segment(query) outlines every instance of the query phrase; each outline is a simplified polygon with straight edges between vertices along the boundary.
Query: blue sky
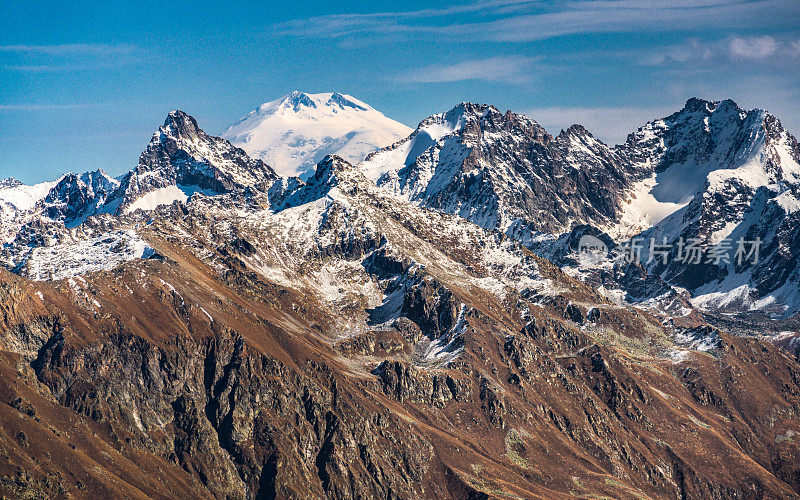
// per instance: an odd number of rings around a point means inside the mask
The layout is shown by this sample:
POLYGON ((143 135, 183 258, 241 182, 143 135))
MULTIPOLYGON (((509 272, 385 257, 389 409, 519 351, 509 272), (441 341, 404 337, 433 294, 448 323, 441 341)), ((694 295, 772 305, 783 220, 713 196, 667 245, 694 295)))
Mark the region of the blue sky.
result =
POLYGON ((796 0, 665 0, 657 2, 629 0, 551 1, 486 0, 473 3, 409 2, 295 2, 278 6, 265 2, 81 2, 3 2, 0 6, 0 178, 12 176, 29 183, 58 177, 63 172, 103 169, 116 176, 135 166, 139 154, 170 109, 182 109, 196 117, 204 130, 215 134, 259 104, 297 90, 312 92, 338 91, 354 95, 408 126, 467 99, 528 114, 553 132, 579 121, 600 138, 615 143, 645 121, 676 111, 691 95, 711 99, 732 98, 744 107, 769 109, 797 136, 800 132, 800 3, 796 0))

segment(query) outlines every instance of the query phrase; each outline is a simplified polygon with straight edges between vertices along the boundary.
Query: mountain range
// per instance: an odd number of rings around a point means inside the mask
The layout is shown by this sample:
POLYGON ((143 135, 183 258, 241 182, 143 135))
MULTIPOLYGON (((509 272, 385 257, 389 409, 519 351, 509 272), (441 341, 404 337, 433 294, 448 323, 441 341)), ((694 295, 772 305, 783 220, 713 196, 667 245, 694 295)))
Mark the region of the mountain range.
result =
POLYGON ((621 145, 608 146, 578 124, 553 136, 527 116, 467 101, 424 120, 411 132, 349 95, 296 93, 261 106, 215 138, 183 111, 169 112, 132 170, 114 179, 100 169, 29 187, 9 178, 0 184, 2 328, 0 332, 0 492, 11 497, 262 498, 584 498, 595 495, 616 498, 794 498, 800 495, 800 337, 798 333, 800 240, 800 145, 775 117, 762 110, 741 110, 734 102, 691 99, 676 114, 644 124, 621 145), (684 259, 688 242, 703 252, 700 262, 684 259), (747 259, 736 259, 736 240, 749 242, 747 259), (647 255, 651 243, 663 251, 654 259, 647 255), (626 258, 640 244, 642 259, 626 258))
POLYGON ((679 240, 697 239, 700 246, 710 247, 725 239, 763 242, 758 262, 736 266, 733 262, 710 265, 685 266, 672 256, 667 266, 654 263, 647 272, 673 285, 690 291, 695 304, 707 309, 733 311, 765 310, 778 315, 791 315, 800 310, 800 277, 797 230, 800 147, 775 117, 761 110, 744 111, 731 101, 713 102, 690 98, 683 109, 666 118, 650 122, 630 135, 624 144, 610 148, 577 124, 553 137, 530 118, 488 106, 463 103, 448 112, 424 120, 410 137, 370 156, 358 167, 380 186, 413 203, 463 217, 485 228, 497 230, 549 256, 541 241, 587 224, 600 229, 619 241, 638 237, 677 249, 679 240))

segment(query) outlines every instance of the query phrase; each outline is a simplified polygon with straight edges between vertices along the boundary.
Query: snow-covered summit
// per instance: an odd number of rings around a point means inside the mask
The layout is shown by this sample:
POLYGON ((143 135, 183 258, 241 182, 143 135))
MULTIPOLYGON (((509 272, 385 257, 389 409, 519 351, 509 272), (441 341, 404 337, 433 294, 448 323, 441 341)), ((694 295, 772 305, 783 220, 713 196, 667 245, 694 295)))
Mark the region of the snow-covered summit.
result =
POLYGON ((11 177, 8 178, 0 180, 0 189, 4 189, 17 187, 23 184, 22 183, 22 182, 15 178, 11 177))
POLYGON ((632 163, 653 168, 658 174, 658 182, 652 193, 661 201, 677 203, 687 203, 704 185, 709 174, 716 170, 737 168, 755 158, 763 148, 766 137, 765 121, 768 115, 765 111, 758 109, 748 111, 740 108, 731 100, 709 101, 693 98, 688 100, 683 109, 663 119, 651 121, 630 135, 622 149, 628 152, 632 163))
MULTIPOLYGON (((649 122, 630 135, 624 145, 617 147, 617 152, 629 162, 628 168, 651 172, 653 176, 647 180, 649 189, 632 207, 648 198, 651 204, 673 205, 672 213, 691 202, 696 205, 694 213, 708 212, 704 237, 711 238, 712 234, 741 218, 741 210, 733 209, 737 204, 748 203, 757 188, 768 188, 776 193, 798 180, 796 141, 781 125, 778 119, 761 109, 744 110, 731 100, 712 101, 693 98, 688 100, 683 109, 665 118, 649 122)), ((728 232, 714 236, 727 237, 728 232)))
POLYGON ((182 111, 171 111, 163 125, 156 131, 147 147, 140 157, 138 166, 123 177, 118 195, 114 197, 125 212, 138 208, 149 209, 161 204, 168 204, 177 199, 185 201, 191 193, 199 191, 207 193, 223 193, 245 188, 266 189, 276 177, 274 171, 260 160, 251 158, 242 150, 232 145, 228 141, 207 134, 199 128, 195 119, 182 111))
POLYGON ((800 297, 797 293, 797 284, 800 279, 800 248, 797 244, 800 227, 800 149, 796 139, 782 127, 777 118, 761 109, 743 110, 733 100, 709 101, 690 99, 682 110, 666 118, 649 123, 630 136, 623 148, 635 164, 649 166, 653 172, 653 187, 648 196, 659 201, 678 201, 686 204, 656 224, 642 236, 675 245, 677 241, 695 239, 708 246, 733 245, 739 240, 757 240, 761 242, 758 262, 727 262, 689 266, 673 261, 667 266, 654 263, 650 272, 693 292, 695 304, 711 309, 761 309, 779 313, 792 313, 800 309, 800 297))
POLYGON ((531 118, 508 111, 504 113, 490 105, 461 102, 448 111, 425 119, 408 138, 369 156, 359 167, 365 176, 416 204, 462 216, 483 227, 500 230, 526 241, 536 232, 562 232, 575 223, 600 223, 614 219, 619 193, 627 183, 620 159, 613 151, 587 133, 581 140, 572 141, 572 135, 555 138, 531 118))
POLYGON ((368 153, 389 145, 406 136, 411 132, 410 128, 387 117, 367 104, 351 96, 339 92, 311 94, 296 91, 281 98, 261 105, 225 130, 221 137, 243 149, 254 158, 259 158, 274 168, 279 174, 287 176, 299 175, 304 178, 310 176, 313 169, 326 155, 335 154, 352 163, 360 162, 368 153))
POLYGON ((11 205, 13 209, 20 210, 27 210, 31 208, 40 200, 45 197, 50 190, 58 183, 58 180, 54 181, 48 181, 30 185, 23 184, 15 179, 11 178, 3 181, 0 185, 0 202, 11 205))

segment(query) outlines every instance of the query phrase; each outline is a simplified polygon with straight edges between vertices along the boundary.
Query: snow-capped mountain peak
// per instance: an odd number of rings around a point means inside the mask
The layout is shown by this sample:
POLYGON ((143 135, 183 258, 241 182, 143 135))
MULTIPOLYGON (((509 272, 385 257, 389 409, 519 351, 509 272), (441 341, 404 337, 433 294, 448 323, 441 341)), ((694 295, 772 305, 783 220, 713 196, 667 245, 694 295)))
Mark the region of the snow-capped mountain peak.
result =
POLYGON ((0 189, 5 189, 18 187, 18 186, 22 185, 22 182, 15 178, 11 177, 8 178, 0 180, 0 189))
POLYGON ((531 118, 511 112, 502 112, 492 105, 462 102, 446 112, 434 115, 422 121, 415 132, 408 138, 369 156, 359 167, 366 177, 417 204, 462 216, 481 226, 500 230, 528 241, 536 231, 562 231, 577 221, 593 222, 612 220, 618 203, 613 194, 624 188, 626 182, 617 157, 609 148, 586 133, 576 145, 565 137, 556 140, 531 118))
POLYGON ((317 119, 327 116, 335 116, 344 111, 369 112, 379 113, 367 104, 351 96, 337 92, 329 93, 311 94, 295 91, 290 94, 270 102, 261 105, 229 128, 230 129, 246 121, 253 116, 263 116, 276 114, 304 116, 310 118, 317 119))
POLYGON ((187 139, 192 140, 197 139, 201 131, 195 119, 181 110, 173 110, 168 115, 163 126, 161 126, 153 137, 166 136, 178 139, 187 139))
POLYGON ((652 192, 660 202, 686 203, 703 187, 710 173, 715 170, 739 168, 759 155, 764 146, 766 112, 759 109, 747 111, 740 108, 732 100, 714 101, 690 98, 683 109, 663 119, 652 121, 629 136, 624 147, 635 154, 630 155, 633 162, 656 170, 659 182, 652 192))
POLYGON ((124 177, 119 191, 115 197, 123 211, 130 211, 137 208, 150 209, 161 204, 168 204, 175 200, 186 200, 191 194, 198 191, 210 194, 221 193, 243 188, 266 189, 276 177, 274 171, 260 160, 251 158, 243 151, 223 139, 209 135, 199 128, 195 119, 184 112, 176 110, 169 113, 163 125, 156 131, 147 147, 140 157, 138 166, 124 177))
POLYGON ((313 94, 295 91, 290 94, 257 107, 223 132, 222 137, 244 150, 253 157, 261 159, 273 167, 279 173, 287 176, 298 175, 308 179, 316 165, 327 155, 335 154, 352 163, 360 162, 368 153, 389 145, 406 136, 411 132, 410 128, 387 117, 367 104, 351 96, 337 92, 313 94))
POLYGON ((16 210, 27 210, 33 207, 39 201, 47 195, 48 193, 60 180, 42 182, 32 185, 26 185, 15 179, 10 178, 3 181, 0 185, 0 202, 9 204, 16 210))
POLYGON ((67 227, 78 225, 88 217, 102 211, 101 207, 105 204, 106 200, 119 188, 120 182, 110 176, 102 170, 98 170, 81 174, 68 174, 62 177, 57 183, 38 204, 44 214, 51 219, 63 221, 67 227))

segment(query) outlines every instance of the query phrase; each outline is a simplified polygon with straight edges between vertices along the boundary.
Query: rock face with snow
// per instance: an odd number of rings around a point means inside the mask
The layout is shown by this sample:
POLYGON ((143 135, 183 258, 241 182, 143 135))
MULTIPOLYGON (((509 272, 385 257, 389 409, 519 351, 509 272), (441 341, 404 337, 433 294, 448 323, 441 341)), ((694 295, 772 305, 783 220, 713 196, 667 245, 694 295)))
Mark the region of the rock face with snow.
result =
POLYGON ((12 205, 18 210, 26 210, 32 207, 38 201, 44 197, 58 181, 44 182, 34 185, 25 185, 13 178, 9 178, 2 181, 0 185, 0 200, 8 204, 12 205))
POLYGON ((50 190, 56 185, 58 181, 52 181, 44 182, 33 185, 25 185, 13 178, 3 180, 0 184, 0 237, 4 242, 12 238, 18 225, 20 214, 31 209, 38 202, 47 195, 50 190))
MULTIPOLYGON (((662 294, 668 284, 689 291, 698 307, 743 312, 754 308, 786 316, 800 310, 798 256, 798 143, 772 115, 760 110, 744 111, 731 101, 714 102, 691 98, 682 110, 639 128, 622 146, 608 147, 577 124, 552 137, 530 118, 484 105, 463 103, 448 112, 427 118, 405 139, 369 155, 357 168, 382 188, 418 206, 460 216, 484 228, 503 232, 547 257, 574 268, 576 274, 627 295, 629 300, 650 300, 649 293, 662 294), (652 258, 641 267, 617 266, 599 274, 562 253, 556 237, 588 223, 620 242, 634 237, 675 247, 692 240, 706 251, 724 240, 735 246, 739 239, 762 242, 757 262, 681 262, 675 250, 667 264, 652 258)), ((264 204, 275 209, 303 204, 334 181, 328 160, 303 180, 278 176, 270 167, 223 139, 206 135, 191 116, 172 111, 142 154, 137 168, 116 180, 99 171, 80 175, 70 174, 53 183, 27 187, 11 180, 0 186, 0 218, 4 221, 5 261, 15 267, 36 241, 63 241, 61 228, 79 227, 88 217, 105 213, 117 216, 188 200, 193 194, 246 196, 266 194, 264 204)), ((292 116, 342 118, 342 123, 351 124, 352 113, 372 113, 364 104, 339 94, 296 94, 262 107, 246 121, 292 116)), ((727 260, 734 261, 736 248, 731 248, 727 260)))
MULTIPOLYGON (((205 134, 193 118, 181 111, 172 111, 140 157, 138 166, 116 180, 101 170, 80 174, 67 174, 57 181, 29 187, 11 182, 0 190, 5 247, 0 253, 0 258, 12 269, 31 269, 38 267, 27 261, 45 254, 32 251, 38 247, 76 242, 75 230, 87 237, 98 237, 103 228, 94 229, 94 223, 81 227, 90 217, 106 214, 113 219, 138 210, 150 211, 177 201, 184 202, 195 193, 206 195, 234 194, 244 196, 268 192, 278 177, 270 167, 259 160, 251 158, 242 150, 222 139, 205 134)), ((289 187, 280 187, 279 194, 289 187)), ((139 256, 142 252, 128 252, 139 256)))
POLYGON ((385 116, 365 103, 350 96, 336 92, 332 93, 308 94, 296 91, 291 94, 271 102, 263 104, 242 118, 223 132, 222 137, 246 151, 254 158, 262 159, 282 175, 308 177, 313 169, 326 155, 335 154, 353 163, 361 161, 367 154, 404 138, 411 132, 410 128, 385 116))
POLYGON ((98 171, 80 174, 68 174, 61 178, 36 205, 47 218, 62 221, 67 227, 81 224, 87 217, 101 212, 108 198, 118 190, 120 182, 99 169, 98 171))
MULTIPOLYGON (((707 310, 740 313, 756 310, 779 316, 793 315, 800 310, 800 235, 800 197, 800 148, 795 138, 783 128, 777 118, 762 110, 743 110, 732 101, 708 101, 692 98, 683 109, 663 119, 652 121, 630 135, 624 144, 613 149, 628 171, 641 179, 626 188, 618 217, 610 224, 601 227, 619 241, 630 240, 634 246, 641 245, 642 266, 626 269, 634 273, 622 273, 617 265, 614 280, 607 272, 605 285, 623 289, 629 298, 647 301, 656 295, 675 296, 664 292, 667 283, 689 291, 693 305, 707 310), (650 248, 658 249, 659 254, 651 253, 650 248), (657 285, 642 286, 647 281, 657 285)), ((599 270, 587 265, 581 271, 587 276, 597 276, 599 270)))
MULTIPOLYGON (((783 129, 776 118, 761 110, 744 111, 731 101, 712 102, 693 98, 677 113, 649 123, 630 135, 625 144, 609 148, 578 124, 552 137, 531 119, 489 106, 463 103, 448 112, 425 119, 409 138, 369 156, 359 168, 379 185, 420 206, 459 215, 483 227, 501 231, 548 256, 552 254, 546 234, 563 234, 585 223, 599 228, 619 241, 636 238, 677 247, 679 242, 693 240, 706 251, 723 240, 762 240, 760 263, 733 265, 688 265, 673 258, 668 266, 652 260, 647 267, 653 278, 688 290, 698 297, 696 305, 737 310, 762 309, 789 315, 800 310, 800 298, 794 291, 800 283, 796 264, 800 250, 796 243, 798 202, 798 148, 796 140, 783 129)), ((664 291, 664 285, 635 286, 639 300, 647 298, 643 290, 664 291)), ((621 282, 631 284, 631 277, 619 276, 621 282)), ((729 251, 732 260, 736 248, 729 251)))
POLYGON ((606 224, 616 219, 621 203, 620 193, 640 175, 628 170, 619 155, 579 126, 574 126, 554 138, 533 120, 511 112, 502 113, 492 106, 462 103, 450 111, 424 120, 409 138, 370 156, 360 165, 361 170, 380 185, 419 205, 459 215, 485 228, 497 229, 525 241, 538 232, 560 233, 579 223, 606 224))
POLYGON ((668 265, 657 259, 650 263, 650 272, 691 291, 696 296, 695 303, 707 308, 738 311, 757 309, 779 314, 792 314, 800 309, 800 275, 798 268, 800 257, 798 214, 800 210, 800 148, 795 138, 784 129, 776 118, 762 110, 744 111, 731 101, 714 102, 690 99, 684 109, 662 120, 652 122, 630 136, 623 149, 630 159, 640 165, 652 166, 656 181, 651 193, 659 201, 679 203, 685 205, 659 222, 640 236, 673 246, 668 265), (700 263, 680 261, 680 242, 701 246, 704 253, 700 263), (752 241, 760 241, 759 255, 737 259, 737 249, 750 253, 752 241), (722 260, 709 255, 715 247, 726 256, 722 260))
POLYGON ((154 135, 150 143, 140 157, 138 166, 122 178, 119 193, 114 197, 119 203, 117 210, 131 211, 137 208, 151 209, 160 204, 170 203, 175 199, 185 200, 194 192, 219 194, 248 188, 265 191, 277 177, 272 168, 259 160, 251 158, 242 150, 232 145, 226 140, 208 135, 199 128, 195 120, 181 111, 172 111, 164 123, 154 135))

